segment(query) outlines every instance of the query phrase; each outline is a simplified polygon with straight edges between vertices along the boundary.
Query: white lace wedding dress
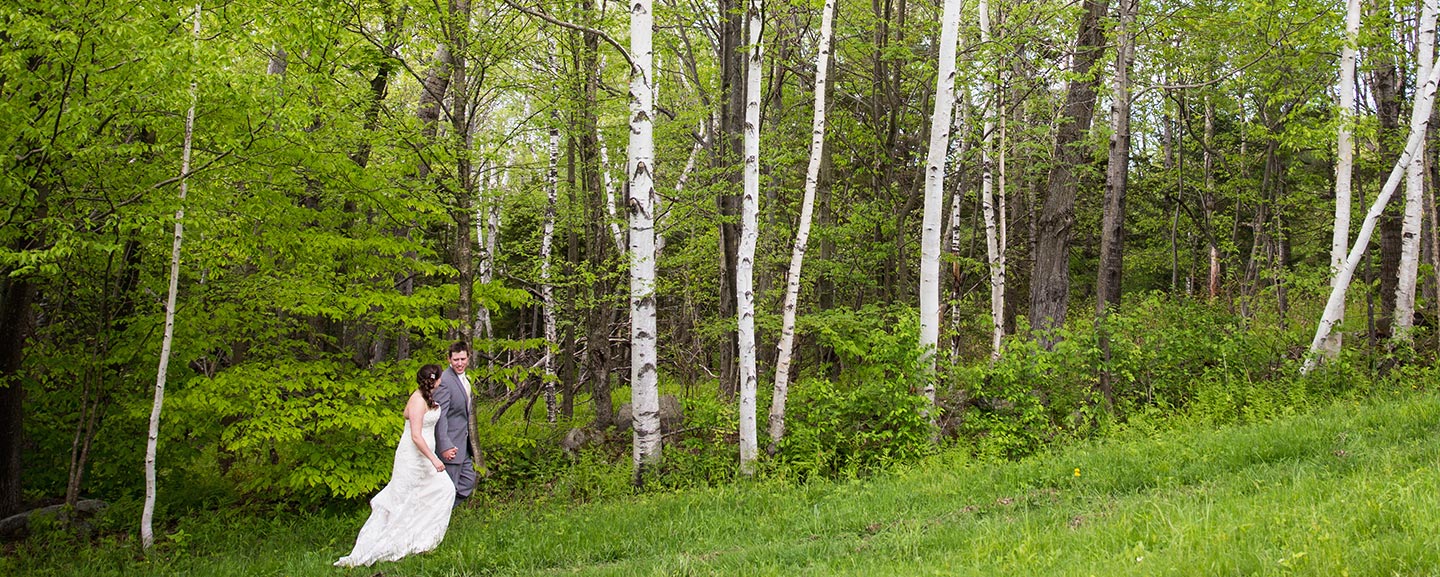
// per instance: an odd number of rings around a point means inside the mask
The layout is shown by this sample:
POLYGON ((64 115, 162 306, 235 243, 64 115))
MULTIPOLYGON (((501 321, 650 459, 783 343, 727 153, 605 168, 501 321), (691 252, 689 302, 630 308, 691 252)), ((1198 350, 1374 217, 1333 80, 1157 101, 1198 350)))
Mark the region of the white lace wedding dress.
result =
MULTIPOLYGON (((436 471, 431 463, 416 447, 410 436, 410 426, 408 418, 395 454, 391 480, 371 501, 372 513, 360 531, 352 552, 333 564, 341 567, 368 566, 377 561, 395 561, 407 555, 433 550, 443 539, 449 524, 456 491, 452 482, 444 471, 436 471)), ((438 409, 430 409, 423 417, 422 435, 429 447, 434 450, 434 428, 442 412, 438 409)))

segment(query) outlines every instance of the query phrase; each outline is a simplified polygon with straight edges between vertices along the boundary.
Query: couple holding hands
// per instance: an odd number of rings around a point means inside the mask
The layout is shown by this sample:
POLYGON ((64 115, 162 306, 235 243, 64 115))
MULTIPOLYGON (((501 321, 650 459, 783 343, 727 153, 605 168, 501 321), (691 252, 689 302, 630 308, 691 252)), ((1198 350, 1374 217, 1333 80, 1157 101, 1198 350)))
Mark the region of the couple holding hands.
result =
POLYGON ((448 368, 442 372, 438 365, 426 364, 416 374, 417 390, 411 394, 404 410, 405 424, 394 458, 391 481, 371 500, 372 514, 361 529, 352 552, 333 564, 341 567, 368 566, 377 561, 395 561, 407 555, 431 550, 441 542, 448 527, 453 507, 469 497, 477 483, 473 459, 478 456, 471 383, 466 373, 470 359, 467 343, 457 342, 448 348, 448 368))

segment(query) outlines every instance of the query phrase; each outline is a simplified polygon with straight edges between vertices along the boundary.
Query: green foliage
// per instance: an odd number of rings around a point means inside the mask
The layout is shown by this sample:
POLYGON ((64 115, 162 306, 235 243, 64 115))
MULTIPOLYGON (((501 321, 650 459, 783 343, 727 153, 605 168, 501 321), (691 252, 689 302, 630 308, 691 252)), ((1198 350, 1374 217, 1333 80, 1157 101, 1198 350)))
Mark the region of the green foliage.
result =
MULTIPOLYGON (((138 474, 158 359, 174 213, 186 210, 176 334, 160 443, 161 510, 273 499, 290 505, 340 498, 358 502, 383 482, 418 359, 438 359, 440 344, 470 331, 472 319, 459 319, 460 222, 482 210, 502 210, 496 281, 471 285, 472 303, 491 311, 496 338, 475 345, 500 362, 481 367, 483 380, 514 388, 541 373, 526 354, 543 348, 578 355, 593 320, 624 308, 625 256, 614 254, 606 228, 613 219, 591 181, 617 171, 627 131, 623 85, 628 69, 613 53, 592 83, 585 35, 560 31, 514 11, 476 5, 474 27, 458 26, 447 4, 233 2, 204 8, 197 42, 185 24, 190 6, 144 1, 0 6, 0 276, 36 286, 35 333, 24 346, 26 497, 55 499, 65 489, 76 432, 98 414, 83 492, 124 500, 141 490, 138 474), (577 346, 534 339, 546 161, 541 129, 563 129, 565 160, 550 280, 558 295, 561 334, 573 331, 577 346), (432 138, 415 114, 421 79, 443 43, 464 59, 477 125, 432 138), (194 169, 184 204, 177 198, 184 111, 196 106, 194 169), (579 148, 598 134, 607 135, 611 167, 579 148)), ((1010 460, 1110 431, 1162 430, 1177 414, 1205 424, 1255 423, 1434 378, 1428 341, 1414 350, 1350 352, 1305 378, 1295 377, 1307 329, 1327 285, 1329 193, 1335 112, 1327 91, 1340 30, 1334 7, 1267 0, 1192 3, 1141 12, 1137 69, 1184 89, 1137 89, 1123 308, 1097 321, 1073 320, 1052 349, 1027 340, 1024 329, 994 365, 982 359, 988 332, 977 189, 982 77, 1005 81, 1012 300, 1027 292, 1023 264, 1069 74, 1048 47, 1065 46, 1084 7, 1077 3, 996 4, 992 41, 975 43, 974 5, 966 6, 958 146, 947 189, 963 191, 953 266, 959 355, 940 368, 939 433, 969 453, 1010 460), (1221 254, 1222 292, 1215 305, 1181 298, 1202 281, 1210 244, 1221 254), (1293 251, 1285 259, 1268 254, 1277 238, 1293 251), (1278 282, 1288 289, 1291 311, 1280 311, 1278 282)), ((809 256, 802 279, 800 372, 792 388, 788 437, 768 473, 847 478, 910 463, 932 450, 912 312, 918 183, 935 77, 932 41, 939 4, 911 3, 875 10, 842 4, 837 22, 827 153, 809 256)), ((736 193, 735 159, 711 120, 722 98, 721 65, 680 32, 713 18, 706 5, 657 7, 657 72, 662 120, 656 128, 664 218, 656 230, 668 240, 658 280, 660 372, 690 385, 710 384, 736 322, 722 310, 717 200, 736 193), (701 133, 710 139, 682 191, 679 170, 701 133)), ((770 51, 761 143, 766 207, 757 262, 757 316, 763 346, 779 324, 775 312, 799 212, 809 138, 815 2, 782 4, 766 29, 770 51)), ((516 498, 588 499, 624 492, 625 436, 564 456, 555 446, 564 428, 512 418, 481 430, 490 456, 489 494, 516 498)), ((704 390, 686 390, 687 430, 668 438, 664 488, 714 486, 734 480, 736 408, 704 390)), ((1071 263, 1077 316, 1093 268, 1099 161, 1075 167, 1081 182, 1071 263)), ((1361 41, 1368 63, 1407 53, 1395 23, 1415 21, 1414 5, 1373 11, 1361 41)), ((1357 118, 1361 181, 1391 163, 1373 117, 1357 118)), ((618 36, 626 11, 571 10, 559 16, 618 36)), ((189 528, 167 546, 185 552, 204 536, 189 528)), ((1102 120, 1089 135, 1092 160, 1104 150, 1102 120)))
POLYGON ((488 490, 512 489, 543 480, 551 476, 557 467, 558 451, 547 446, 542 448, 541 441, 512 427, 482 427, 479 442, 485 452, 486 464, 491 474, 484 480, 488 490))
POLYGON ((400 442, 403 419, 399 413, 414 385, 415 361, 385 365, 375 371, 357 371, 339 362, 323 361, 257 362, 234 367, 211 378, 197 377, 172 396, 169 417, 186 426, 166 429, 184 431, 190 442, 214 447, 195 456, 214 463, 215 472, 232 480, 243 493, 273 497, 286 493, 309 498, 332 495, 350 498, 374 492, 388 480, 395 443, 400 442))
MULTIPOLYGON (((436 551, 345 574, 628 575, 911 575, 937 571, 983 575, 1424 575, 1440 562, 1432 537, 1440 531, 1440 480, 1432 472, 1440 431, 1440 400, 1428 391, 1381 402, 1340 402, 1308 415, 1217 429, 1195 423, 1160 436, 1133 436, 1048 451, 1014 462, 976 461, 955 450, 936 455, 903 472, 857 480, 788 486, 762 482, 658 494, 626 495, 565 507, 552 503, 473 503, 456 511, 445 539, 436 551)), ((199 577, 254 575, 334 575, 330 563, 349 549, 366 513, 310 510, 299 513, 236 509, 185 519, 173 525, 148 556, 139 556, 134 539, 105 535, 87 543, 53 531, 44 538, 14 544, 0 560, 0 573, 29 576, 192 575, 199 577)))
POLYGON ((1105 434, 1108 430, 1155 427, 1155 420, 1183 416, 1214 426, 1254 422, 1307 411, 1312 407, 1396 387, 1397 382, 1372 375, 1360 353, 1350 352, 1306 376, 1300 376, 1300 354, 1309 337, 1310 326, 1286 329, 1271 323, 1249 322, 1225 306, 1149 293, 1127 301, 1123 311, 1111 311, 1097 323, 1073 323, 1055 334, 1059 339, 1049 350, 1033 339, 1009 339, 1000 360, 988 365, 952 365, 941 404, 947 409, 946 429, 977 454, 1005 458, 1024 457, 1056 442, 1105 434), (1109 382, 1109 396, 1101 385, 1109 382))
MULTIPOLYGON (((695 392, 683 397, 685 420, 683 433, 666 438, 663 450, 663 474, 660 479, 663 485, 670 488, 702 487, 728 484, 736 478, 738 471, 738 407, 736 403, 727 402, 708 392, 695 392)), ((757 415, 764 414, 764 409, 757 408, 757 415)))
POLYGON ((859 310, 835 311, 809 317, 804 324, 828 347, 834 350, 847 368, 834 380, 817 376, 799 378, 791 387, 787 405, 786 432, 778 458, 780 465, 806 476, 850 476, 908 462, 933 451, 933 430, 926 415, 926 399, 920 394, 926 377, 920 367, 921 356, 914 344, 918 336, 918 320, 911 309, 867 307, 859 310))
MULTIPOLYGON (((404 421, 400 414, 410 393, 415 389, 414 373, 422 363, 418 360, 384 363, 372 369, 358 369, 345 360, 323 359, 311 361, 252 362, 230 368, 212 377, 196 376, 172 392, 165 411, 174 426, 165 427, 166 440, 190 449, 169 452, 167 457, 180 460, 175 469, 196 472, 215 483, 233 484, 239 496, 260 500, 295 499, 304 502, 331 497, 351 499, 372 494, 388 481, 396 443, 409 441, 400 437, 404 421)), ((554 467, 554 454, 548 460, 537 455, 537 439, 484 427, 480 445, 488 451, 496 483, 519 486, 554 467)), ((511 370, 490 371, 479 362, 469 372, 477 384, 526 377, 511 370)))

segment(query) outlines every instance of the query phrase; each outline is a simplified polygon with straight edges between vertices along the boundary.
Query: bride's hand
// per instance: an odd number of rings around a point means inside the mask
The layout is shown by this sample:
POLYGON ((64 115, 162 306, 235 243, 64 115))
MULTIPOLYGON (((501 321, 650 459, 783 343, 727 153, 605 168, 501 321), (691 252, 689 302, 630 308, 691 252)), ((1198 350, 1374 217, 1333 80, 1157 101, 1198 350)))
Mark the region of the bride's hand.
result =
POLYGON ((432 464, 434 467, 436 472, 444 472, 445 468, 444 464, 438 459, 432 459, 432 464))

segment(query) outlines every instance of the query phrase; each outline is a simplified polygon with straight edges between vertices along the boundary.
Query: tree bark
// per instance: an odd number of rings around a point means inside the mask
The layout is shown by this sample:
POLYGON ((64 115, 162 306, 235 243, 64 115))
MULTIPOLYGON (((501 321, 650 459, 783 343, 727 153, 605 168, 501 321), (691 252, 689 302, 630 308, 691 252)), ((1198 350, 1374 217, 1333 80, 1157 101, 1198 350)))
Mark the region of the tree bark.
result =
MULTIPOLYGON (((4 270, 0 280, 0 519, 18 513, 23 506, 22 480, 24 441, 24 407, 25 391, 20 376, 27 342, 34 332, 33 303, 36 292, 35 284, 28 275, 13 275, 11 270, 4 270)), ((30 185, 34 192, 36 210, 32 218, 43 223, 47 217, 52 184, 45 161, 38 154, 24 160, 37 172, 30 185)), ((9 247, 16 253, 37 249, 46 245, 45 230, 39 227, 27 227, 25 232, 9 247)))
POLYGON ((1123 248, 1125 237, 1125 200, 1129 170, 1130 128, 1130 85, 1129 70, 1134 54, 1134 24, 1139 0, 1119 0, 1119 23, 1116 33, 1117 52, 1112 91, 1111 129, 1107 169, 1097 288, 1097 314, 1103 316, 1108 307, 1119 307, 1121 302, 1123 259, 1123 248))
POLYGON ((961 0, 945 0, 938 49, 938 61, 934 105, 931 119, 929 147, 925 173, 921 247, 919 292, 920 318, 918 347, 922 356, 920 370, 930 376, 924 380, 923 394, 927 402, 925 411, 933 426, 936 416, 934 408, 936 398, 935 383, 936 359, 939 331, 942 320, 940 313, 940 263, 944 173, 950 138, 951 117, 954 107, 956 75, 956 58, 961 0))
MULTIPOLYGON (((1380 237, 1379 292, 1379 302, 1377 306, 1375 337, 1381 341, 1388 340, 1393 333, 1393 314, 1395 310, 1401 255, 1401 239, 1403 232, 1403 209, 1400 203, 1387 204, 1378 224, 1380 237)), ((1379 157, 1389 159, 1396 155, 1395 140, 1400 132, 1401 104, 1400 95, 1400 73, 1398 64, 1394 59, 1381 56, 1374 64, 1375 69, 1371 77, 1379 129, 1379 157)), ((1381 3, 1376 9, 1389 15, 1388 3, 1381 3)))
MULTIPOLYGON (((1003 63, 986 72, 987 95, 982 128, 981 165, 981 184, 980 197, 984 222, 991 297, 991 361, 999 360, 1004 332, 1005 298, 1005 266, 1003 233, 1005 216, 1003 206, 998 211, 998 225, 995 203, 993 163, 995 120, 997 114, 1003 116, 1003 103, 1001 99, 1001 84, 995 77, 1003 67, 1003 63)), ((981 0, 978 7, 981 42, 987 46, 990 42, 990 12, 988 0, 981 0)), ((1002 200, 1004 192, 1002 182, 1001 195, 1002 200)))
POLYGON ((836 0, 826 0, 822 10, 822 19, 816 59, 815 92, 809 162, 807 166, 805 191, 801 203, 801 210, 788 273, 782 315, 781 335, 779 340, 771 409, 769 417, 770 453, 774 454, 784 436, 785 422, 785 407, 788 393, 802 266, 808 242, 816 193, 818 189, 826 126, 825 114, 833 23, 836 0))
POLYGON ((609 218, 609 228, 613 237, 617 253, 625 253, 627 243, 619 225, 619 218, 616 212, 616 196, 609 168, 610 162, 607 148, 601 133, 597 129, 596 140, 598 146, 600 163, 599 171, 602 176, 602 181, 606 202, 606 207, 609 218))
MULTIPOLYGON (((437 48, 423 83, 416 114, 421 124, 421 133, 425 138, 426 145, 433 142, 438 132, 438 123, 441 115, 443 99, 449 87, 454 64, 451 50, 443 44, 437 48)), ((420 155, 417 177, 422 180, 428 178, 432 171, 429 161, 425 154, 420 155)))
MULTIPOLYGON (((1134 54, 1134 23, 1138 9, 1138 0, 1120 0, 1118 8, 1117 44, 1110 119, 1112 132, 1109 143, 1096 292, 1097 328, 1100 352, 1106 367, 1099 374, 1099 392, 1107 407, 1113 407, 1115 402, 1114 388, 1108 368, 1111 356, 1110 343, 1105 317, 1111 308, 1119 308, 1121 301, 1123 262, 1123 249, 1125 238, 1125 206, 1129 169, 1131 103, 1129 70, 1134 54)), ((1176 272, 1175 227, 1172 219, 1171 247, 1172 253, 1172 291, 1176 272)))
POLYGON ((1108 6, 1108 0, 1084 0, 1085 12, 1080 22, 1073 61, 1072 72, 1077 76, 1068 83, 1066 103, 1056 135, 1053 158, 1050 168, 1043 208, 1037 222, 1031 279, 1031 325, 1047 346, 1053 344, 1053 337, 1045 334, 1064 325, 1068 305, 1069 291, 1069 245, 1078 185, 1075 167, 1084 165, 1088 152, 1085 136, 1092 120, 1098 76, 1093 69, 1104 51, 1104 31, 1100 21, 1108 6))
POLYGON ((456 234, 454 262, 457 270, 458 293, 457 316, 459 322, 454 336, 458 337, 468 332, 474 318, 473 290, 475 277, 470 221, 475 197, 474 175, 471 169, 470 153, 472 133, 470 129, 472 103, 470 101, 467 72, 468 34, 471 11, 469 0, 452 0, 450 7, 453 23, 449 27, 449 43, 452 51, 451 86, 451 112, 450 116, 455 160, 454 187, 455 209, 450 212, 456 224, 456 234))
MULTIPOLYGON (((19 373, 23 362, 25 346, 33 327, 31 308, 35 293, 34 284, 26 277, 11 277, 7 276, 3 282, 3 299, 0 303, 0 380, 0 423, 0 473, 0 519, 18 513, 22 506, 21 478, 24 431, 24 389, 19 373)), ((18 240, 16 248, 22 250, 44 239, 36 238, 18 240)), ((46 195, 41 190, 39 204, 43 209, 46 195)))
MULTIPOLYGON (((1339 94, 1337 129, 1337 159, 1335 183, 1335 212, 1332 238, 1331 261, 1332 289, 1344 262, 1349 242, 1352 196, 1352 185, 1354 160, 1353 125, 1355 113, 1355 90, 1357 46, 1360 22, 1360 0, 1346 0, 1345 41, 1341 55, 1338 90, 1339 94)), ((1337 331, 1332 333, 1322 345, 1327 355, 1332 356, 1338 354, 1342 345, 1343 333, 1337 331)), ((1341 301, 1339 313, 1343 319, 1345 302, 1341 301)))
MULTIPOLYGON (((742 188, 743 142, 745 115, 745 74, 746 66, 744 6, 741 0, 720 0, 719 58, 721 73, 721 112, 714 159, 725 183, 722 192, 717 196, 720 268, 719 319, 736 318, 737 289, 735 284, 740 236, 740 195, 735 193, 742 188)), ((722 398, 731 399, 738 393, 739 373, 738 360, 738 336, 735 330, 725 330, 718 357, 720 394, 722 398)))
POLYGON ((642 485, 649 471, 661 463, 662 449, 659 416, 658 374, 656 365, 655 276, 653 212, 655 194, 652 170, 654 161, 652 36, 653 18, 650 0, 637 0, 631 7, 631 51, 637 67, 631 71, 630 96, 630 141, 628 151, 627 172, 629 196, 627 202, 630 224, 630 259, 631 369, 633 436, 633 480, 636 486, 642 485))
MULTIPOLYGON (((1309 349, 1309 353, 1301 371, 1306 374, 1320 362, 1329 358, 1321 346, 1334 326, 1343 320, 1340 304, 1345 300, 1349 283, 1364 254, 1376 224, 1390 198, 1398 187, 1404 173, 1426 135, 1436 92, 1437 76, 1440 66, 1432 66, 1430 73, 1417 90, 1410 125, 1410 134, 1402 153, 1369 211, 1333 287, 1309 349)), ((1433 20, 1426 24, 1433 26, 1433 20)))
MULTIPOLYGON (((164 330, 147 438, 145 465, 146 492, 142 510, 141 529, 142 549, 147 550, 154 544, 153 517, 157 491, 155 466, 158 446, 159 428, 174 329, 175 309, 177 298, 183 230, 184 202, 188 190, 198 85, 193 79, 190 86, 190 105, 185 122, 178 198, 181 204, 176 212, 165 314, 164 330)), ((192 32, 198 49, 201 26, 201 5, 197 3, 194 10, 192 32)))
MULTIPOLYGON (((421 134, 424 138, 424 145, 433 144, 437 134, 443 99, 450 85, 453 62, 451 51, 444 43, 436 48, 430 67, 427 71, 418 100, 416 115, 421 125, 421 134)), ((416 177, 419 182, 426 183, 432 173, 431 161, 423 149, 419 155, 416 177)), ((409 359, 410 349, 409 331, 402 328, 397 338, 396 351, 397 360, 409 359)), ((407 297, 413 295, 414 285, 413 274, 401 273, 397 281, 401 294, 407 297)), ((402 234, 408 237, 413 232, 413 223, 402 234)), ((407 258, 414 258, 414 253, 407 253, 407 258)))
POLYGON ((559 133, 559 113, 552 110, 548 145, 549 161, 546 190, 547 199, 543 222, 543 228, 540 251, 541 268, 540 279, 544 324, 544 351, 543 363, 545 372, 541 389, 545 397, 547 422, 556 423, 558 412, 555 384, 557 379, 554 354, 555 347, 558 343, 554 290, 551 280, 552 250, 552 241, 554 234, 558 196, 559 133))
MULTIPOLYGON (((1424 212, 1424 181, 1427 138, 1422 140, 1406 173, 1406 189, 1394 313, 1394 338, 1398 341, 1409 343, 1414 323, 1416 291, 1419 272, 1422 224, 1424 212)), ((1426 78, 1434 61, 1436 0, 1422 0, 1422 13, 1418 32, 1417 53, 1417 77, 1426 78)))
POLYGON ((736 281, 739 370, 739 459, 741 474, 752 475, 758 451, 756 405, 758 382, 756 361, 754 287, 753 279, 755 251, 758 239, 760 109, 763 49, 762 37, 763 27, 762 0, 748 0, 747 7, 749 42, 747 46, 746 99, 744 134, 744 168, 741 207, 741 236, 737 253, 736 281))

